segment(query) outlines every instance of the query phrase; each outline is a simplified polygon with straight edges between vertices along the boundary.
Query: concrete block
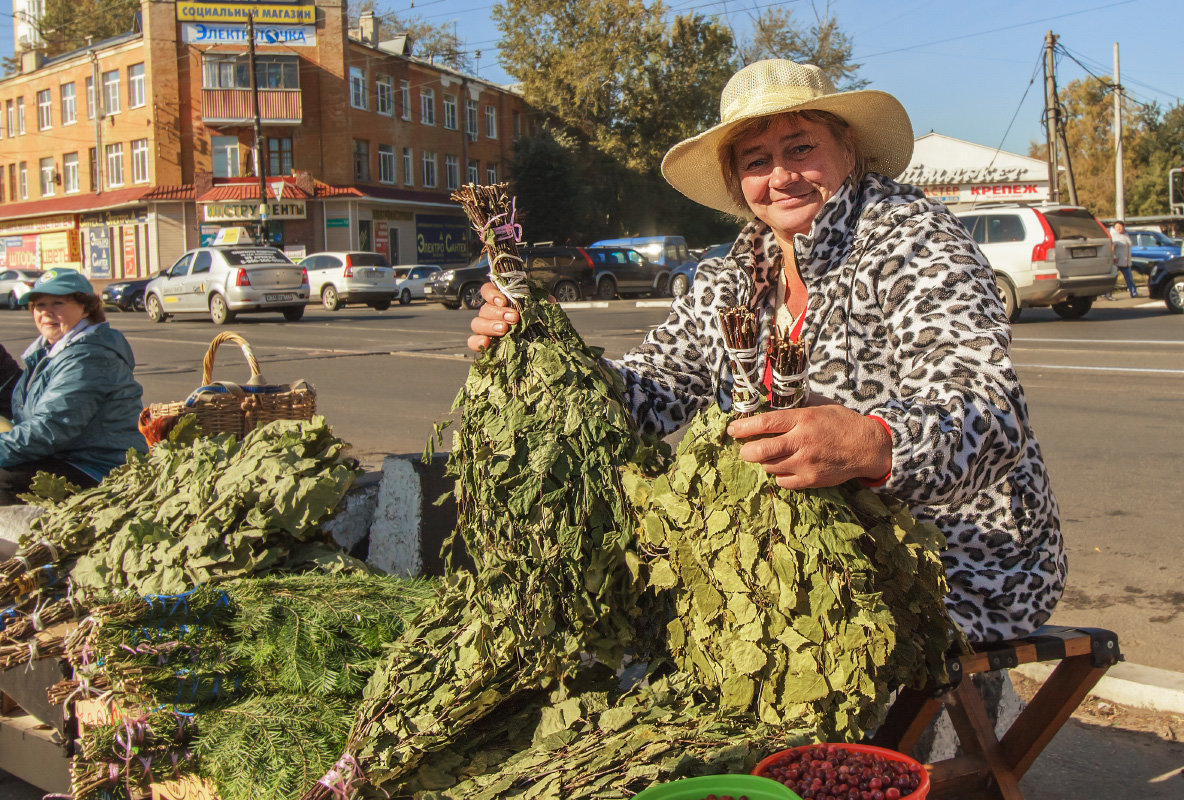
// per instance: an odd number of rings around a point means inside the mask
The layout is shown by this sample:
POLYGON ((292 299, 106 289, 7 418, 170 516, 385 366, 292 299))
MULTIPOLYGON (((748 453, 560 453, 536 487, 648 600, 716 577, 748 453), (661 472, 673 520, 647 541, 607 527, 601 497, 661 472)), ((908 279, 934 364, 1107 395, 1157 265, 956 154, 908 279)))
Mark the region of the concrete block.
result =
POLYGON ((20 537, 28 533, 31 521, 46 510, 39 506, 25 505, 11 505, 9 506, 0 506, 0 560, 6 560, 16 554, 20 537))
MULTIPOLYGON (((1109 669, 1089 694, 1102 700, 1127 706, 1184 715, 1184 673, 1125 663, 1119 663, 1109 669)), ((1040 662, 1021 665, 1015 669, 1022 674, 1037 681, 1044 681, 1052 672, 1056 664, 1040 662)))
POLYGON ((379 490, 379 480, 374 480, 364 484, 355 485, 346 495, 333 519, 323 527, 342 548, 352 553, 363 544, 373 523, 379 490))
POLYGON ((399 456, 390 456, 385 459, 382 466, 382 477, 377 496, 374 518, 369 530, 369 544, 368 563, 388 573, 403 576, 417 576, 423 573, 422 550, 420 540, 420 532, 423 497, 419 477, 410 458, 399 456))

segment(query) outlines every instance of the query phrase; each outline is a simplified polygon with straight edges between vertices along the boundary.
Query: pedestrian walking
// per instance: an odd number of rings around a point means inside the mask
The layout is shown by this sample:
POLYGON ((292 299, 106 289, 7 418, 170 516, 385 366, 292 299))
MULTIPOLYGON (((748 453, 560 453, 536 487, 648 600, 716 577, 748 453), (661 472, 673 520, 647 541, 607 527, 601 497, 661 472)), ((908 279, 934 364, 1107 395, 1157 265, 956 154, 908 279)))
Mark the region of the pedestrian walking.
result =
POLYGON ((1138 297, 1138 292, 1133 277, 1131 262, 1131 240, 1125 232, 1125 223, 1121 220, 1115 222, 1111 232, 1113 248, 1114 263, 1122 274, 1128 291, 1131 297, 1138 297))

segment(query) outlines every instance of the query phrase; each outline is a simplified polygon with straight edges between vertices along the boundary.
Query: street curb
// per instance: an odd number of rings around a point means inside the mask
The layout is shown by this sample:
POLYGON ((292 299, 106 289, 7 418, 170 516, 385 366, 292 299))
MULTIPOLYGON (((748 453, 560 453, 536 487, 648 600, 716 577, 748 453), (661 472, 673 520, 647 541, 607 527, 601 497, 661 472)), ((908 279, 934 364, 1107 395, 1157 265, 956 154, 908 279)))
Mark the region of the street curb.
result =
POLYGON ((575 302, 559 303, 560 307, 565 310, 582 309, 605 308, 609 307, 609 301, 579 301, 575 302))
POLYGON ((674 302, 670 299, 656 299, 654 300, 643 300, 635 301, 634 306, 637 308, 664 307, 668 307, 674 302))
MULTIPOLYGON (((1089 694, 1097 699, 1137 708, 1184 715, 1184 673, 1126 663, 1120 663, 1110 668, 1105 676, 1101 678, 1089 694)), ((1039 662, 1020 665, 1014 668, 1018 673, 1034 680, 1045 681, 1055 668, 1055 664, 1039 662)))

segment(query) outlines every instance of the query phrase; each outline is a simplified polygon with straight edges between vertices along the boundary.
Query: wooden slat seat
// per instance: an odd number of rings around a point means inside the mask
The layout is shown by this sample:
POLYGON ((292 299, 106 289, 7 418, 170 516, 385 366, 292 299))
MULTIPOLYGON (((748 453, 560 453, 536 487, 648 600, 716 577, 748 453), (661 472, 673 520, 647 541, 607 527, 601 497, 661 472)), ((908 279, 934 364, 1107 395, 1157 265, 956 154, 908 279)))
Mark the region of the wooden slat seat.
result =
POLYGON ((928 686, 925 690, 902 689, 871 743, 908 753, 943 706, 948 710, 964 755, 925 766, 930 771, 932 800, 987 798, 994 800, 1024 800, 1018 782, 1109 667, 1122 659, 1115 633, 1101 629, 1046 626, 1020 639, 976 645, 973 653, 948 659, 949 684, 928 686), (1013 668, 1021 664, 1052 661, 1060 662, 1002 738, 997 738, 982 699, 968 676, 978 673, 1013 668))

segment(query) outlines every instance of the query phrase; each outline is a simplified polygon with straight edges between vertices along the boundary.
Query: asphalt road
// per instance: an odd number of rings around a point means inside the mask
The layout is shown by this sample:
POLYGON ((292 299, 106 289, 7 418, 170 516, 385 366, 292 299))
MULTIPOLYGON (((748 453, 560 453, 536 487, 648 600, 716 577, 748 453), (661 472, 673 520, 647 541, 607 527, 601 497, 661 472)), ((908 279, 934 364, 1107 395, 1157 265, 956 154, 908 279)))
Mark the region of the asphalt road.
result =
MULTIPOLYGON (((1184 651, 1184 601, 1179 554, 1184 543, 1184 527, 1180 519, 1184 488, 1178 474, 1184 410, 1184 317, 1166 314, 1161 303, 1138 305, 1100 302, 1084 321, 1066 322, 1046 310, 1028 311, 1014 329, 1013 355, 1026 390, 1033 423, 1048 462, 1060 506, 1070 560, 1070 583, 1052 622, 1115 629, 1129 661, 1179 671, 1184 651)), ((250 340, 270 383, 306 378, 318 389, 318 407, 365 463, 377 464, 385 454, 421 452, 436 421, 448 418, 451 401, 467 373, 469 357, 464 345, 470 313, 417 303, 380 312, 350 308, 331 314, 312 307, 300 323, 283 323, 278 315, 244 316, 228 327, 250 340)), ((201 361, 218 330, 206 319, 192 318, 153 325, 143 314, 112 314, 111 322, 126 334, 135 351, 146 403, 181 400, 201 383, 201 361)), ((570 310, 571 318, 590 343, 604 347, 608 356, 619 355, 666 315, 664 307, 638 307, 631 301, 615 301, 606 307, 570 310)), ((0 343, 18 355, 34 335, 26 313, 0 311, 0 343)), ((244 382, 249 374, 239 350, 224 345, 216 355, 213 378, 244 382)))

